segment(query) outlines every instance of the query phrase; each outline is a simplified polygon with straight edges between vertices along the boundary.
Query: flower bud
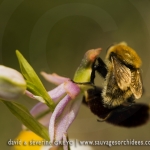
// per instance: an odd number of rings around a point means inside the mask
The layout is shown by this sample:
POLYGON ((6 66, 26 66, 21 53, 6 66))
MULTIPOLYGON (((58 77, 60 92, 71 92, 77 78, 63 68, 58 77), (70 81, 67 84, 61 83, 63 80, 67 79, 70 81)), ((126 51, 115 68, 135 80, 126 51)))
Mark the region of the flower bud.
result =
POLYGON ((18 72, 18 71, 8 67, 0 65, 0 98, 8 100, 10 100, 18 97, 25 92, 26 88, 26 83, 21 73, 18 72))

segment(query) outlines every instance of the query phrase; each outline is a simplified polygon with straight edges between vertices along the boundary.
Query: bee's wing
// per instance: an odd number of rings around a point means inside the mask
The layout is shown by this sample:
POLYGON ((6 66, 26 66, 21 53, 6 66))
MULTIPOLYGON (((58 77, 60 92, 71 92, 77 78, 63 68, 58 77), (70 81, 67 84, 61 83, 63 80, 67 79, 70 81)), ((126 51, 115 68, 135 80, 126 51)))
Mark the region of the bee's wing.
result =
POLYGON ((137 70, 131 73, 131 83, 130 88, 136 99, 139 99, 142 95, 142 83, 141 79, 140 72, 141 71, 137 70))
POLYGON ((121 90, 125 90, 130 86, 131 82, 131 73, 130 69, 121 63, 117 58, 113 57, 112 60, 114 74, 118 85, 121 90))

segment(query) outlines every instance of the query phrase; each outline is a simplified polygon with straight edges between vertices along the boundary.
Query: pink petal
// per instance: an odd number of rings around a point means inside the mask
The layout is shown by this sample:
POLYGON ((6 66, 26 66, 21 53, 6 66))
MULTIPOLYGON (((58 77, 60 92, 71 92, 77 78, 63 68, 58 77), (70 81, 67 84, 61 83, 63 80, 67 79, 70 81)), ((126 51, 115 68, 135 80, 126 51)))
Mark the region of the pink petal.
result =
POLYGON ((50 138, 51 142, 53 142, 55 137, 54 138, 55 134, 55 130, 57 130, 54 128, 57 128, 55 124, 56 124, 56 120, 58 116, 59 118, 59 116, 63 111, 68 102, 71 100, 71 96, 70 98, 67 94, 58 104, 55 109, 51 117, 49 125, 49 130, 50 138))
POLYGON ((56 103, 61 100, 59 99, 61 98, 67 94, 73 99, 79 94, 80 90, 80 88, 76 84, 69 80, 67 81, 66 81, 58 86, 54 89, 48 92, 48 93, 54 102, 56 103))
POLYGON ((48 93, 54 102, 57 103, 60 99, 61 98, 66 94, 66 91, 64 87, 64 83, 61 84, 52 90, 48 91, 48 93))
POLYGON ((67 130, 75 118, 77 114, 80 107, 81 101, 83 100, 72 100, 70 96, 68 95, 66 95, 59 103, 55 109, 51 117, 49 127, 49 131, 51 142, 55 141, 53 140, 60 141, 62 139, 63 135, 63 134, 67 132, 67 130))
POLYGON ((45 112, 49 110, 49 107, 45 104, 40 102, 36 104, 30 111, 30 112, 32 115, 32 116, 36 117, 43 113, 44 112, 45 112))
POLYGON ((63 86, 64 84, 63 90, 64 88, 67 94, 58 104, 55 109, 51 117, 49 127, 50 138, 52 142, 54 141, 55 137, 55 135, 60 136, 58 139, 61 139, 63 134, 64 133, 66 132, 71 123, 74 119, 76 115, 77 111, 78 113, 79 106, 81 102, 81 101, 78 100, 77 103, 75 100, 71 100, 74 99, 80 92, 80 88, 76 84, 71 81, 67 81, 62 84, 63 86), (59 127, 60 129, 62 125, 62 127, 61 132, 59 130, 59 127), (59 131, 61 133, 59 134, 59 131), (58 131, 57 129, 58 128, 58 131))
POLYGON ((51 117, 52 113, 51 112, 47 114, 40 119, 38 121, 44 126, 48 128, 49 126, 49 121, 51 117))
POLYGON ((68 78, 60 76, 55 73, 51 74, 47 74, 46 72, 41 72, 41 75, 48 81, 54 84, 58 85, 66 81, 71 80, 68 78))
POLYGON ((25 93, 27 96, 33 99, 35 99, 35 96, 34 98, 35 94, 34 96, 30 91, 26 90, 25 93))
MULTIPOLYGON (((60 100, 60 98, 64 97, 62 96, 66 94, 66 91, 64 87, 64 83, 62 84, 61 84, 52 90, 48 91, 48 93, 53 101, 56 103, 60 100)), ((26 89, 25 93, 27 96, 33 99, 37 100, 35 97, 37 96, 33 94, 29 91, 27 90, 26 89)))
POLYGON ((62 135, 67 132, 68 129, 71 124, 74 120, 78 113, 82 100, 83 99, 78 100, 80 99, 75 99, 77 100, 70 101, 65 108, 65 109, 61 115, 56 123, 55 136, 55 140, 59 141, 60 140, 62 139, 62 135))
MULTIPOLYGON (((65 83, 63 83, 61 84, 52 90, 48 91, 48 93, 53 101, 56 103, 58 103, 62 97, 66 95, 66 90, 65 85, 68 85, 65 83)), ((37 96, 31 93, 31 92, 26 90, 25 93, 27 96, 33 99, 37 99, 34 97, 37 96)), ((72 83, 71 80, 70 83, 72 83)))
POLYGON ((35 118, 45 113, 45 115, 44 115, 40 118, 38 118, 38 121, 43 125, 47 127, 49 126, 49 121, 52 114, 52 112, 50 112, 49 107, 45 104, 40 102, 38 103, 32 108, 30 112, 32 116, 36 117, 35 118))

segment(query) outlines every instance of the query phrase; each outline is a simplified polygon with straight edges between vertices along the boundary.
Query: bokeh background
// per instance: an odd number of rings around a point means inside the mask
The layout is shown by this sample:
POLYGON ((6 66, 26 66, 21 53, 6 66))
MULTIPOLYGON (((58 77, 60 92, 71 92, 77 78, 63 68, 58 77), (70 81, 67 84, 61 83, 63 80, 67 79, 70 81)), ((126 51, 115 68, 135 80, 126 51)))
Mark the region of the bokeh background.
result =
MULTIPOLYGON (((46 0, 0 0, 0 62, 1 64, 20 70, 15 52, 16 48, 23 54, 33 67, 40 77, 48 91, 55 86, 46 82, 40 75, 40 71, 44 70, 45 71, 51 73, 55 72, 63 76, 72 78, 85 52, 90 49, 101 47, 103 50, 101 54, 101 58, 104 59, 107 47, 116 42, 126 41, 129 45, 137 51, 143 61, 142 70, 143 83, 145 88, 145 92, 142 98, 138 101, 146 103, 150 103, 150 19, 150 0, 65 0, 58 0, 54 1, 46 0)), ((69 136, 71 139, 86 140, 124 140, 128 139, 141 140, 146 140, 150 141, 150 123, 140 127, 128 129, 115 126, 105 123, 97 123, 97 117, 92 114, 89 109, 82 105, 79 114, 77 118, 69 129, 69 136)), ((11 148, 7 145, 7 141, 16 137, 21 129, 21 124, 1 102, 0 104, 0 149, 7 150, 11 148)), ((150 148, 147 146, 111 146, 112 150, 126 149, 130 150, 145 149, 145 150, 150 148)), ((17 101, 25 105, 30 109, 37 102, 23 96, 17 101)), ((102 149, 104 150, 110 148, 106 146, 94 146, 90 148, 94 150, 102 149)), ((102 80, 98 75, 95 82, 99 85, 102 85, 102 80)))

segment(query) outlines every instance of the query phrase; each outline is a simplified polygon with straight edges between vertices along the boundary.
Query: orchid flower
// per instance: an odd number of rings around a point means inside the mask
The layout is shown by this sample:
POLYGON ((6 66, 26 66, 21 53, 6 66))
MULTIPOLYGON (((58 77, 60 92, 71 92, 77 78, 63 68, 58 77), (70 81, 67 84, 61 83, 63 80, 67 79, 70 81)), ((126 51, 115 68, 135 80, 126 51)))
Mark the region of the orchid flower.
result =
MULTIPOLYGON (((85 89, 79 84, 75 82, 90 82, 90 78, 92 70, 92 66, 99 54, 101 49, 93 49, 95 50, 91 50, 87 51, 79 67, 76 72, 74 77, 74 81, 68 78, 62 77, 56 74, 57 73, 49 74, 48 74, 44 72, 41 73, 45 79, 57 85, 59 85, 54 89, 48 92, 49 96, 50 96, 57 106, 55 107, 54 112, 51 112, 49 116, 50 117, 49 122, 49 133, 51 142, 58 141, 59 141, 66 137, 67 131, 69 127, 77 115, 82 101, 82 99, 78 99, 77 96, 85 89)), ((39 116, 36 114, 40 114, 42 112, 47 112, 48 108, 44 103, 40 102, 30 111, 33 116, 39 116)), ((38 100, 38 98, 34 95, 28 91, 27 90, 26 95, 30 97, 38 100)), ((48 120, 45 121, 47 122, 44 121, 43 125, 48 125, 48 120)))
MULTIPOLYGON (((53 100, 56 102, 54 103, 58 103, 54 111, 50 116, 50 119, 49 130, 51 142, 53 142, 55 138, 55 140, 59 141, 62 139, 64 132, 65 134, 67 130, 70 125, 75 118, 77 113, 79 109, 78 105, 80 105, 81 101, 75 101, 77 100, 71 101, 80 93, 80 89, 78 85, 69 80, 64 82, 57 87, 51 91, 48 92, 53 100), (58 101, 58 100, 60 100, 59 104, 58 101)), ((48 111, 49 109, 45 104, 40 102, 30 111, 33 116, 37 116, 37 115, 42 113, 48 111), (39 111, 40 109, 40 113, 39 111)), ((25 93, 27 94, 31 97, 31 93, 25 93)), ((41 121, 41 123, 44 122, 44 121, 41 121)), ((44 124, 44 123, 42 124, 45 125, 48 123, 44 124)))
MULTIPOLYGON (((22 127, 32 131, 44 139, 49 140, 49 136, 51 143, 58 141, 67 141, 67 131, 70 126, 77 115, 81 105, 82 99, 76 98, 81 94, 89 88, 94 88, 90 83, 92 70, 92 66, 95 62, 101 50, 100 48, 96 49, 93 49, 86 52, 82 60, 80 65, 76 71, 73 80, 69 79, 71 78, 62 77, 56 74, 48 74, 42 71, 42 75, 49 81, 57 85, 57 87, 47 92, 45 88, 33 69, 19 51, 16 51, 20 66, 22 74, 24 77, 27 84, 27 89, 25 93, 30 98, 40 101, 39 103, 32 108, 30 112, 23 106, 15 102, 7 101, 4 102, 5 104, 16 117, 23 122, 24 126, 22 127), (86 83, 84 86, 84 82, 89 83, 89 87, 86 83), (48 137, 47 128, 49 129, 49 135, 48 137)), ((68 145, 64 145, 64 150, 68 149, 68 145)))

